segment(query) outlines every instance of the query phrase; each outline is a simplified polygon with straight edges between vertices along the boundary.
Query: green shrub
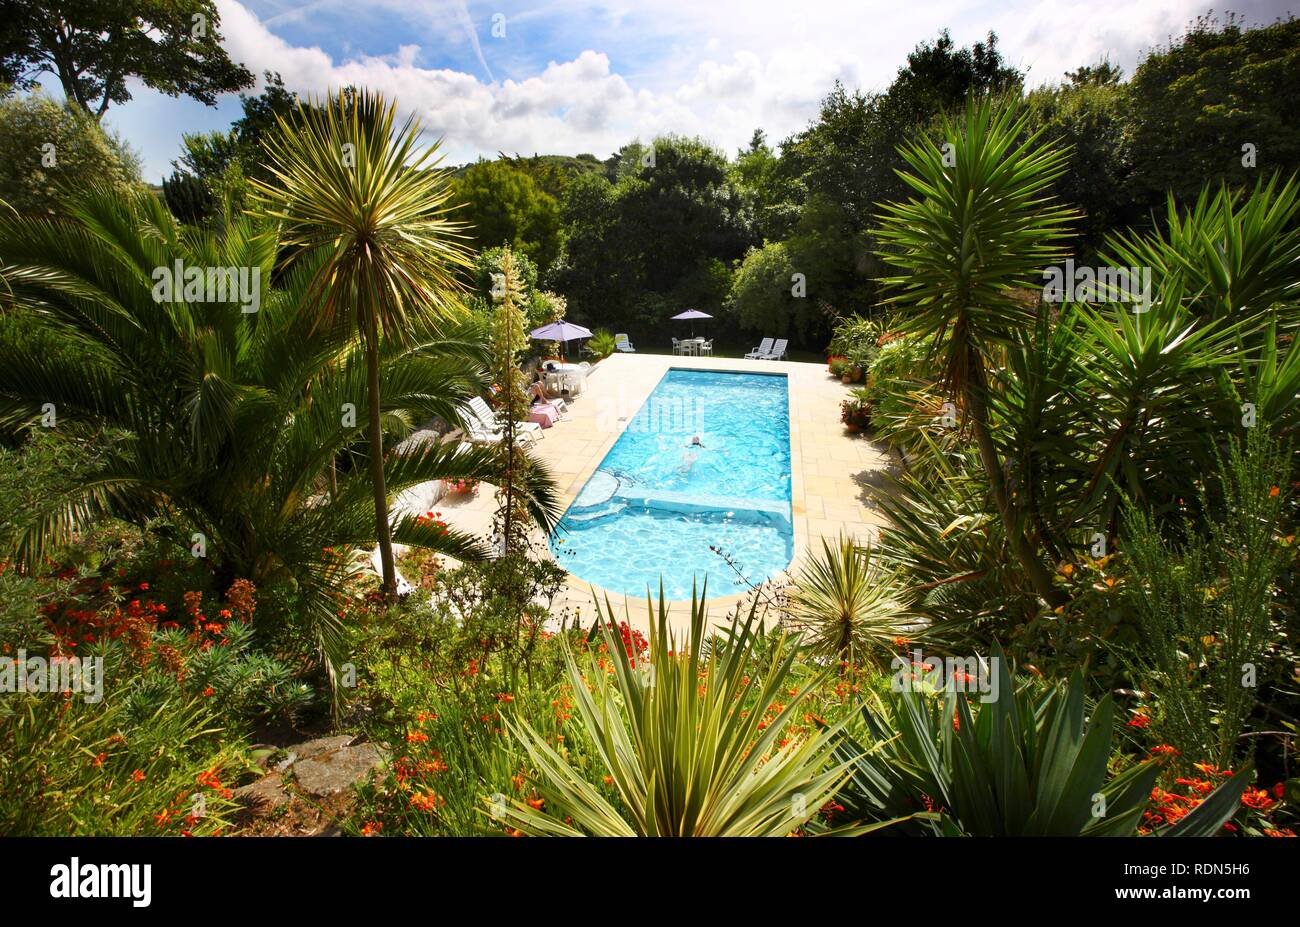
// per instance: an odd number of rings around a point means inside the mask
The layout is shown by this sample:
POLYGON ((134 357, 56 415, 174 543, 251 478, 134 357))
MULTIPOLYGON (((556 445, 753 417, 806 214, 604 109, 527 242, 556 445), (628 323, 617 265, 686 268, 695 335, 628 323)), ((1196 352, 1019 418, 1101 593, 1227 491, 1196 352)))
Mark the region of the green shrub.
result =
POLYGON ((586 343, 584 350, 598 360, 610 356, 616 350, 614 334, 605 329, 597 329, 586 343))
POLYGON ((1140 684, 1151 695, 1150 725, 1154 737, 1179 749, 1186 763, 1202 761, 1230 769, 1242 751, 1240 738, 1255 707, 1269 649, 1278 637, 1274 624, 1274 589, 1280 574, 1295 554, 1281 539, 1279 528, 1288 495, 1290 451, 1256 428, 1240 448, 1235 443, 1220 466, 1216 488, 1202 493, 1201 508, 1212 515, 1203 533, 1184 523, 1186 539, 1182 544, 1167 540, 1152 517, 1135 506, 1126 513, 1124 546, 1130 566, 1125 603, 1138 618, 1141 643, 1118 651, 1140 684))

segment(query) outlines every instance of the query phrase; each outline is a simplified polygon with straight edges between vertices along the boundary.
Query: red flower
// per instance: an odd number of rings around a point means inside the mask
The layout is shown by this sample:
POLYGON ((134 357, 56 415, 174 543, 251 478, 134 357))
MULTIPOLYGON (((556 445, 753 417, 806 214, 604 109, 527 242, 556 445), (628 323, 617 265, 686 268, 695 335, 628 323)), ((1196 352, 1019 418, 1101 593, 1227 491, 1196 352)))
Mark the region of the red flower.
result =
POLYGON ((1149 727, 1151 718, 1143 714, 1137 713, 1127 722, 1128 726, 1140 729, 1145 729, 1149 727))

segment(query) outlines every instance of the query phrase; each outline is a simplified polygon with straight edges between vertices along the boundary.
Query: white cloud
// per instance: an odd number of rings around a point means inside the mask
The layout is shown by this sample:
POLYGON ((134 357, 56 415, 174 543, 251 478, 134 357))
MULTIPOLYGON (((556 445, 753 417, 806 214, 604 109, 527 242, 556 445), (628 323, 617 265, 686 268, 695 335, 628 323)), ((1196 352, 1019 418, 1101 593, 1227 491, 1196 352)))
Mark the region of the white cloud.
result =
MULTIPOLYGON (((894 0, 834 0, 796 5, 660 0, 649 6, 637 0, 551 0, 508 15, 513 37, 538 56, 530 23, 561 25, 565 36, 577 36, 587 48, 513 79, 495 80, 474 29, 476 20, 486 30, 492 11, 471 11, 462 0, 440 0, 413 6, 394 0, 312 0, 293 8, 276 7, 266 20, 283 26, 342 11, 392 23, 397 51, 386 54, 351 53, 337 59, 318 47, 298 47, 280 37, 239 0, 218 0, 224 44, 231 56, 257 73, 277 71, 292 91, 317 95, 349 84, 379 89, 419 116, 427 132, 444 137, 448 158, 455 162, 502 152, 593 153, 603 157, 634 137, 645 139, 667 132, 701 135, 728 151, 744 145, 758 126, 775 142, 806 126, 835 80, 867 89, 884 89, 915 45, 948 26, 959 46, 981 40, 990 29, 998 31, 1000 49, 1013 65, 1029 69, 1031 84, 1059 80, 1064 71, 1108 55, 1131 72, 1140 51, 1178 33, 1202 9, 1192 0, 1017 0, 971 4, 948 0, 900 5, 894 0), (482 65, 483 74, 420 66, 432 47, 445 48, 460 42, 482 65), (634 70, 616 71, 611 60, 631 61, 634 70)), ((1243 0, 1266 8, 1253 18, 1272 19, 1268 0, 1243 0)))

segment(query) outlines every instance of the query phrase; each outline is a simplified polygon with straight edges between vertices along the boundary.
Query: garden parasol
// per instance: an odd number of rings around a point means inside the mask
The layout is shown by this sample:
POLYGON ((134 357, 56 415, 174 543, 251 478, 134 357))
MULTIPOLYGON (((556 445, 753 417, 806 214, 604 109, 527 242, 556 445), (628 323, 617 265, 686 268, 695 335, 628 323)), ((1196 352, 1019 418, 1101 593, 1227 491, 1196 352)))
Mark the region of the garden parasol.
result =
POLYGON ((691 320, 691 337, 694 338, 694 320, 699 319, 708 319, 713 317, 709 314, 695 309, 690 309, 671 317, 675 320, 691 320))
POLYGON ((560 342, 564 347, 561 352, 567 356, 567 342, 592 337, 592 332, 587 328, 560 320, 558 320, 530 331, 530 337, 537 340, 560 342))

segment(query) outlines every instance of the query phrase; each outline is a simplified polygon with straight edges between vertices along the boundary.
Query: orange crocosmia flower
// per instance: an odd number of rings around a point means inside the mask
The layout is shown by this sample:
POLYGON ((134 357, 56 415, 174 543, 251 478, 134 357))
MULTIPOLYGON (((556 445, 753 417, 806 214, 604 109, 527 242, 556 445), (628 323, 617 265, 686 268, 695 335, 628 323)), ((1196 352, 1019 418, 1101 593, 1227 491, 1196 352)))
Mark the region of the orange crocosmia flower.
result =
POLYGON ((544 804, 544 799, 540 798, 535 798, 533 799, 528 799, 527 802, 534 810, 541 810, 544 804))
POLYGON ((1271 487, 1269 495, 1272 497, 1277 497, 1280 492, 1280 488, 1276 485, 1271 487))
POLYGON ((210 697, 215 694, 215 690, 210 686, 205 688, 202 694, 206 697, 210 697))
POLYGON ((146 777, 143 771, 138 768, 131 773, 131 779, 135 782, 143 782, 146 777))
POLYGON ((1070 577, 1075 569, 1071 563, 1064 563, 1059 568, 1059 572, 1066 577, 1070 577))

